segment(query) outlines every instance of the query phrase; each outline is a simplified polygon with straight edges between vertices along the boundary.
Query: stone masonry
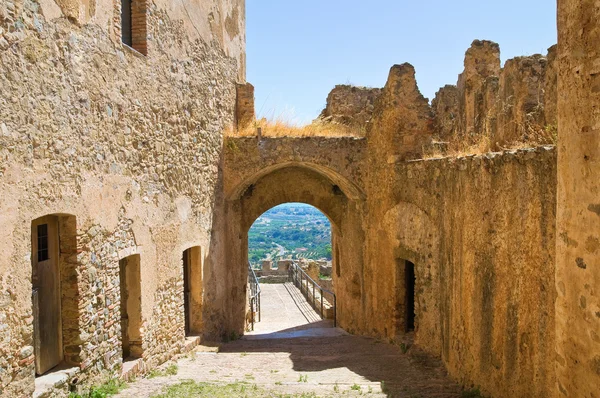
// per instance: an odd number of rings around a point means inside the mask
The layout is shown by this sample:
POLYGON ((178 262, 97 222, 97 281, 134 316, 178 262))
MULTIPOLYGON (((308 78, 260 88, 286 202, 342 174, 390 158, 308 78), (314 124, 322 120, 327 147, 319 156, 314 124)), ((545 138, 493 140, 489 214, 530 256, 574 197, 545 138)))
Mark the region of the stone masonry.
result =
MULTIPOLYGON (((250 226, 264 211, 284 202, 304 202, 319 208, 332 221, 332 277, 337 297, 337 320, 346 332, 401 343, 413 340, 418 350, 440 358, 450 375, 467 388, 476 387, 491 397, 597 397, 600 380, 599 222, 599 71, 600 11, 595 1, 558 0, 559 42, 544 56, 518 57, 501 66, 497 43, 475 40, 465 56, 465 68, 456 85, 442 88, 430 106, 419 90, 412 65, 393 65, 383 90, 337 87, 328 102, 328 119, 365 125, 365 137, 224 137, 224 133, 252 122, 254 113, 252 87, 245 82, 245 4, 243 0, 211 0, 202 2, 134 1, 137 45, 123 45, 120 2, 105 0, 5 0, 0 3, 0 232, 0 396, 67 396, 70 382, 85 387, 112 376, 122 376, 124 367, 144 373, 183 352, 187 336, 209 343, 244 334, 247 306, 247 237, 250 226), (423 160, 424 149, 436 140, 487 138, 499 150, 515 141, 535 143, 558 133, 558 145, 423 160), (40 325, 39 295, 47 294, 36 282, 36 274, 52 266, 56 276, 51 323, 40 325), (44 360, 68 369, 66 378, 54 387, 38 370, 44 360), (51 326, 57 334, 51 357, 38 346, 51 326), (138 274, 127 267, 137 261, 138 274)), ((413 374, 390 366, 386 371, 413 374)))

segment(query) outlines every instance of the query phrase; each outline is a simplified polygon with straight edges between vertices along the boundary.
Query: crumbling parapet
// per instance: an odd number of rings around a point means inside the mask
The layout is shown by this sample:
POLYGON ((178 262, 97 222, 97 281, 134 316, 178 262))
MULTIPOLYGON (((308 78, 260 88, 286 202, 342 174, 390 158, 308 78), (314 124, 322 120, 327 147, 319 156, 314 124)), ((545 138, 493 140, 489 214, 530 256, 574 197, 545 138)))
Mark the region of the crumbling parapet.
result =
POLYGON ((318 118, 323 121, 343 124, 351 127, 364 128, 371 120, 373 113, 375 102, 381 94, 382 90, 378 88, 374 88, 360 87, 348 85, 338 85, 328 94, 326 107, 318 118))
POLYGON ((518 57, 508 60, 505 64, 500 77, 497 105, 497 127, 493 132, 492 141, 494 145, 502 147, 509 143, 519 141, 528 142, 536 139, 536 135, 541 134, 545 124, 544 107, 544 89, 547 64, 547 57, 538 54, 527 57, 518 57))
POLYGON ((501 69, 500 58, 500 48, 498 44, 487 40, 475 40, 465 54, 464 69, 463 73, 459 75, 457 86, 458 90, 459 106, 458 129, 460 133, 467 136, 480 135, 485 131, 484 117, 494 105, 491 100, 495 97, 495 90, 494 78, 498 77, 501 69))
POLYGON ((428 101, 420 92, 415 77, 415 68, 411 65, 406 63, 401 65, 396 65, 391 68, 388 80, 380 96, 376 102, 371 126, 367 135, 371 147, 380 155, 386 154, 385 159, 388 163, 399 160, 412 159, 422 157, 423 147, 430 144, 433 130, 431 108, 428 101))
POLYGON ((434 117, 434 138, 444 141, 453 141, 464 147, 482 142, 489 142, 489 149, 496 150, 508 147, 518 141, 534 145, 555 143, 556 127, 557 76, 555 47, 549 48, 547 57, 539 54, 507 60, 503 68, 500 68, 500 49, 497 43, 476 40, 467 51, 465 57, 465 69, 459 76, 457 86, 446 86, 439 90, 432 102, 434 117))
POLYGON ((241 84, 239 82, 236 86, 237 95, 236 96, 236 126, 238 130, 248 127, 255 119, 254 85, 247 83, 241 84))
POLYGON ((432 102, 432 106, 434 117, 434 126, 436 137, 441 140, 448 140, 457 134, 457 127, 459 111, 458 102, 458 88, 454 85, 446 85, 439 90, 432 102))

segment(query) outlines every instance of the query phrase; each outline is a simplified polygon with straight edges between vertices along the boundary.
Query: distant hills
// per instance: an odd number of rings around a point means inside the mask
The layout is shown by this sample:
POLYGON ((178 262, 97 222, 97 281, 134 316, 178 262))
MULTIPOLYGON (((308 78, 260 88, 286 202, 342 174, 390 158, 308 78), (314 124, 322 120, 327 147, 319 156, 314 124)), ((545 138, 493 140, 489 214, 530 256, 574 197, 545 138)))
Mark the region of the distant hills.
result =
POLYGON ((317 209, 309 205, 298 203, 289 203, 272 208, 256 220, 249 232, 249 260, 254 266, 267 259, 275 261, 291 258, 323 259, 331 260, 331 226, 327 217, 317 209))

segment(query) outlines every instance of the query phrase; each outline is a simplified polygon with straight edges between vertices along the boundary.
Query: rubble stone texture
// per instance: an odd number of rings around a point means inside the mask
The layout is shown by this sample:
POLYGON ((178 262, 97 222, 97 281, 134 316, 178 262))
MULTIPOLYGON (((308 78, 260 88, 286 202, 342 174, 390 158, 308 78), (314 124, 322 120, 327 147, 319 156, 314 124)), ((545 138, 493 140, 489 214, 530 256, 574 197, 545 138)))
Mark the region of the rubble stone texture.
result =
POLYGON ((475 40, 465 54, 464 67, 464 72, 459 76, 457 86, 459 93, 459 106, 458 129, 462 135, 471 136, 479 136, 485 131, 488 112, 493 109, 496 91, 496 80, 500 73, 500 46, 495 42, 475 40))
POLYGON ((380 95, 382 90, 378 88, 373 88, 359 87, 348 85, 338 85, 328 94, 326 108, 321 112, 320 119, 323 121, 343 124, 349 126, 359 128, 365 128, 371 120, 373 114, 375 102, 380 95))
MULTIPOLYGON (((142 359, 132 368, 144 373, 185 350, 185 316, 205 341, 226 340, 243 333, 247 311, 247 231, 263 212, 286 201, 312 204, 328 216, 332 224, 332 276, 335 287, 339 326, 354 334, 402 342, 411 335, 419 349, 440 358, 451 375, 465 386, 480 386, 483 393, 496 397, 595 397, 600 383, 600 305, 597 292, 599 273, 598 132, 600 12, 595 1, 559 0, 559 43, 547 55, 511 59, 501 70, 498 44, 476 40, 467 53, 459 84, 442 89, 432 107, 419 91, 411 64, 395 65, 374 104, 365 137, 244 137, 223 137, 223 131, 254 114, 249 87, 245 81, 245 8, 243 0, 218 0, 180 3, 161 0, 146 3, 147 56, 121 44, 120 3, 106 0, 4 0, 0 5, 0 193, 0 396, 31 396, 36 385, 32 290, 32 221, 51 214, 58 220, 62 341, 66 380, 47 396, 66 396, 68 383, 77 380, 84 388, 106 377, 122 375, 121 299, 120 259, 135 255, 140 257, 142 359), (433 137, 487 135, 502 145, 535 129, 558 124, 559 148, 543 147, 451 158, 419 159, 433 137), (201 256, 193 265, 203 300, 185 315, 183 253, 191 248, 201 256), (407 260, 415 265, 415 331, 408 332, 409 306, 407 260)), ((367 107, 356 115, 370 114, 370 95, 365 94, 367 107)), ((352 94, 341 102, 355 104, 352 94)))
POLYGON ((238 129, 243 129, 253 122, 256 118, 254 106, 254 86, 249 83, 244 84, 236 84, 237 91, 236 102, 236 121, 238 129))
POLYGON ((459 93, 457 87, 453 85, 446 85, 439 90, 432 102, 432 109, 434 116, 434 129, 436 137, 442 141, 446 141, 457 135, 459 111, 458 102, 459 104, 459 93))
MULTIPOLYGON (((131 254, 141 254, 142 265, 143 360, 148 368, 165 361, 184 345, 183 315, 182 252, 191 246, 209 247, 223 129, 234 122, 235 84, 244 74, 244 1, 221 0, 184 5, 165 1, 147 2, 146 20, 148 31, 147 58, 120 43, 120 3, 106 0, 25 1, 9 0, 0 2, 0 229, 3 237, 0 246, 0 395, 10 397, 30 396, 34 389, 34 372, 32 343, 31 222, 47 214, 72 215, 74 234, 61 237, 61 244, 74 240, 61 249, 61 263, 76 264, 62 273, 63 344, 66 363, 80 368, 77 377, 82 384, 91 383, 105 372, 116 374, 121 368, 119 260, 131 254)), ((207 303, 206 316, 213 319, 211 306, 207 303)), ((218 276, 208 272, 208 279, 218 276)))
POLYGON ((559 0, 558 5, 559 18, 558 23, 559 40, 558 49, 558 121, 559 141, 557 237, 556 288, 558 295, 556 303, 556 368, 557 374, 556 397, 589 397, 598 396, 600 383, 600 299, 598 295, 600 284, 600 201, 598 195, 600 183, 600 58, 597 45, 600 40, 600 9, 597 2, 589 1, 559 0))
POLYGON ((419 91, 415 76, 415 68, 411 65, 406 63, 401 65, 396 65, 392 67, 386 84, 375 104, 373 115, 373 121, 368 132, 370 147, 387 152, 386 160, 391 161, 402 159, 420 158, 424 147, 430 143, 433 130, 431 109, 427 100, 419 91))
POLYGON ((553 143, 556 139, 557 70, 556 65, 556 46, 550 47, 547 56, 537 55, 516 58, 507 60, 503 68, 500 67, 500 46, 494 42, 475 40, 466 53, 463 73, 459 76, 457 86, 446 86, 439 91, 432 102, 435 127, 435 138, 445 142, 453 140, 467 144, 476 142, 484 137, 489 139, 492 148, 497 149, 505 148, 517 142, 553 143))

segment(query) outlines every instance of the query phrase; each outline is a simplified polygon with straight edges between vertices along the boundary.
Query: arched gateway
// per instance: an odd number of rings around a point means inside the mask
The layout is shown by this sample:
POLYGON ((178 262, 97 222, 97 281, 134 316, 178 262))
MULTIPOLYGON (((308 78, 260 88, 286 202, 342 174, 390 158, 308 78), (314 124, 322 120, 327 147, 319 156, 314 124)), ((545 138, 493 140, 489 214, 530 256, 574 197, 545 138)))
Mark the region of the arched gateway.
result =
MULTIPOLYGON (((246 287, 248 255, 248 231, 256 219, 267 210, 283 203, 298 202, 309 204, 319 209, 330 219, 332 226, 332 248, 339 273, 335 273, 338 298, 338 316, 342 327, 351 327, 352 312, 359 308, 364 286, 362 278, 364 233, 363 226, 365 195, 354 175, 359 176, 359 161, 348 163, 348 157, 361 155, 360 146, 363 140, 349 139, 325 139, 321 140, 285 139, 262 140, 252 139, 235 139, 235 145, 229 145, 228 155, 235 158, 225 162, 224 180, 226 197, 227 241, 226 245, 227 263, 231 269, 232 281, 232 291, 245 292, 246 287), (313 154, 315 158, 301 158, 293 153, 313 154), (252 167, 244 167, 244 158, 252 161, 252 167), (294 148, 298 146, 314 146, 296 152, 294 148), (261 152, 268 155, 279 154, 271 159, 261 156, 261 152), (278 151, 272 151, 270 145, 277 145, 278 151), (326 158, 321 155, 327 151, 331 156, 326 158)), ((244 324, 245 306, 245 294, 232 294, 233 324, 240 331, 244 324)))

